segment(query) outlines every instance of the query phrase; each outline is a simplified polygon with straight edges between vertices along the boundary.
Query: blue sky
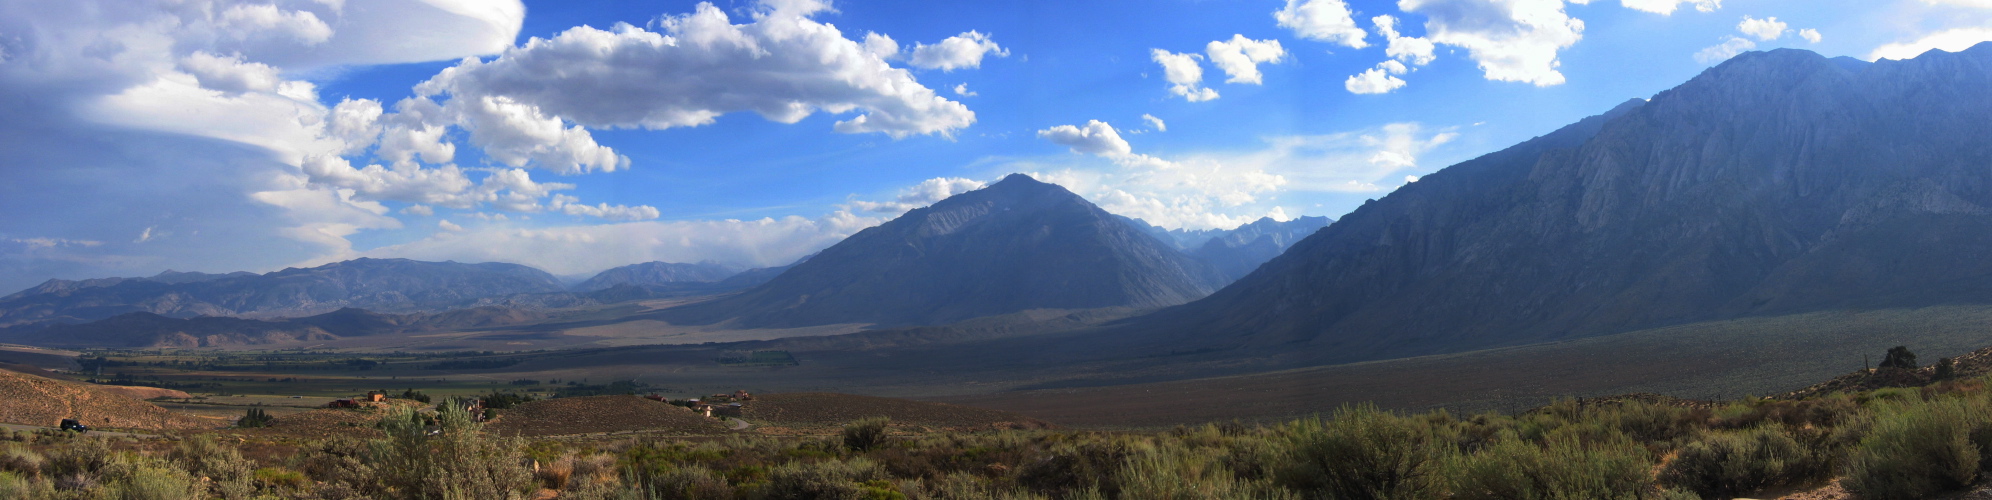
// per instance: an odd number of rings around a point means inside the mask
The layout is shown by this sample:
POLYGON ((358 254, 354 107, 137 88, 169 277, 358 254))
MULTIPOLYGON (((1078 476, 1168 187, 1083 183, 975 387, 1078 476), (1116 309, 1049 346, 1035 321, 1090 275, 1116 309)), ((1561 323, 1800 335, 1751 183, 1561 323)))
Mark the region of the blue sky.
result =
POLYGON ((905 211, 1019 171, 1062 184, 1110 210, 1169 227, 1228 227, 1261 217, 1338 216, 1417 177, 1678 84, 1739 51, 1796 48, 1855 58, 1900 57, 1992 39, 1992 0, 1390 0, 1171 0, 1058 2, 769 1, 687 2, 432 0, 196 0, 172 5, 132 0, 0 0, 0 163, 0 289, 20 289, 50 278, 151 275, 162 270, 266 271, 364 256, 519 262, 570 275, 648 260, 778 266, 905 211))

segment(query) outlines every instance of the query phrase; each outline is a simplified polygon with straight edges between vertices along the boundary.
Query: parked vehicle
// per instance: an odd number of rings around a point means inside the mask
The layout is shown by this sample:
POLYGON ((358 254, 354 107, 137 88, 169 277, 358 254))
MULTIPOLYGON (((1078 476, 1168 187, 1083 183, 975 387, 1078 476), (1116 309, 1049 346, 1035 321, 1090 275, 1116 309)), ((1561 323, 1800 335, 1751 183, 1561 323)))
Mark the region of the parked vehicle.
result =
POLYGON ((88 432, 89 427, 80 423, 77 419, 62 419, 59 426, 62 431, 74 431, 80 433, 88 432))

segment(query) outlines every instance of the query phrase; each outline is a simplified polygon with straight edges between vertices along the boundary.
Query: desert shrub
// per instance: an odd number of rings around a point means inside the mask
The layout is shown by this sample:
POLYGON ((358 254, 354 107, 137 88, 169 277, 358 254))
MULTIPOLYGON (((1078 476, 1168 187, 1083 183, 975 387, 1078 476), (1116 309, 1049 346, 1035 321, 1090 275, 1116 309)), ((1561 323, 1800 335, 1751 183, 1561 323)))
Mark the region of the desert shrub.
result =
POLYGON ((1831 457, 1821 450, 1810 448, 1796 439, 1782 425, 1772 424, 1748 431, 1711 433, 1682 447, 1677 455, 1660 474, 1660 481, 1664 484, 1690 490, 1702 496, 1726 498, 1755 493, 1771 488, 1801 485, 1824 480, 1832 474, 1831 457))
POLYGON ((1018 483, 1035 492, 1049 496, 1060 497, 1087 490, 1098 490, 1103 486, 1111 487, 1116 475, 1135 453, 1128 441, 1116 439, 1078 443, 1058 443, 1051 446, 1046 454, 1021 465, 1017 474, 1018 483))
POLYGON ((1990 442, 1974 443, 1974 436, 1984 440, 1992 439, 1992 432, 1987 432, 1987 406, 1982 399, 1948 399, 1937 401, 1899 405, 1877 414, 1870 434, 1854 449, 1846 478, 1842 480, 1842 486, 1862 498, 1882 500, 1920 498, 1944 491, 1959 489, 1972 484, 1979 476, 1983 450, 1990 442))
POLYGON ((724 477, 703 466, 693 465, 684 467, 675 468, 667 472, 650 477, 641 484, 652 500, 689 500, 723 498, 732 498, 736 495, 735 490, 724 477))
POLYGON ((1629 401, 1599 408, 1587 415, 1588 419, 1600 421, 1609 427, 1639 442, 1660 443, 1674 440, 1697 433, 1701 429, 1700 421, 1704 419, 1694 411, 1687 408, 1643 401, 1629 401))
POLYGON ((575 460, 571 454, 545 463, 539 466, 535 474, 542 487, 554 490, 566 489, 567 485, 573 476, 575 460))
POLYGON ((1120 498, 1172 500, 1293 497, 1290 493, 1273 487, 1269 481, 1248 481, 1240 479, 1225 468, 1217 458, 1200 450, 1175 447, 1166 447, 1161 449, 1137 455, 1123 465, 1116 477, 1116 489, 1120 498))
POLYGON ((855 451, 868 451, 883 445, 888 439, 886 432, 890 419, 883 417, 875 417, 858 420, 844 426, 842 433, 843 441, 845 447, 855 451))
POLYGON ((11 472, 25 478, 34 478, 40 476, 44 462, 43 457, 24 446, 12 443, 0 448, 0 472, 11 472))
POLYGON ((488 436, 479 431, 467 411, 456 405, 445 405, 437 416, 438 430, 432 436, 427 430, 422 415, 405 407, 395 409, 381 419, 379 427, 389 438, 373 443, 372 452, 382 484, 405 496, 428 498, 458 497, 481 498, 506 498, 516 496, 532 484, 531 472, 524 466, 523 446, 514 440, 488 436))
POLYGON ((298 490, 308 486, 310 482, 303 473, 286 469, 281 467, 266 467, 255 470, 252 475, 256 484, 264 489, 279 492, 286 492, 298 490))
POLYGON ((108 485, 98 498, 121 500, 186 500, 206 497, 199 481, 184 471, 161 461, 136 457, 118 461, 107 468, 108 485))
POLYGON ((43 465, 43 475, 57 478, 58 487, 64 489, 88 489, 95 486, 97 474, 108 465, 113 453, 106 441, 102 438, 87 437, 71 440, 65 445, 50 450, 43 465))
POLYGON ((1288 424, 1286 433, 1290 441, 1287 465, 1274 476, 1278 484, 1312 497, 1345 498, 1419 498, 1433 496, 1440 483, 1438 474, 1443 462, 1453 453, 1449 443, 1435 439, 1429 427, 1422 423, 1378 410, 1371 405, 1340 408, 1329 421, 1316 418, 1288 424))
POLYGON ((228 500, 245 499, 255 494, 253 467, 234 447, 220 445, 210 436, 202 435, 182 440, 168 455, 168 459, 195 476, 209 478, 209 489, 212 494, 228 500))
POLYGON ((0 471, 0 498, 22 499, 35 498, 44 498, 53 496, 53 492, 47 490, 45 482, 34 481, 33 479, 14 472, 0 471))
POLYGON ((947 475, 926 484, 924 489, 917 498, 937 500, 974 500, 993 499, 1016 500, 1045 500, 1050 498, 1021 490, 1001 486, 973 473, 960 472, 947 475))
POLYGON ((767 482, 760 485, 753 498, 769 500, 857 499, 864 498, 864 488, 860 483, 883 478, 876 465, 867 460, 860 458, 851 461, 793 462, 772 468, 769 472, 767 482))
POLYGON ((1522 439, 1502 439, 1480 452, 1458 460, 1453 496, 1462 499, 1494 499, 1513 500, 1536 499, 1574 500, 1585 499, 1637 499, 1652 489, 1650 476, 1651 462, 1647 452, 1637 444, 1622 437, 1585 442, 1569 432, 1549 435, 1542 445, 1522 439))
POLYGON ((371 443, 344 437, 324 441, 301 455, 295 464, 298 470, 321 484, 317 488, 319 498, 346 498, 360 496, 385 497, 383 482, 376 472, 374 452, 371 443))

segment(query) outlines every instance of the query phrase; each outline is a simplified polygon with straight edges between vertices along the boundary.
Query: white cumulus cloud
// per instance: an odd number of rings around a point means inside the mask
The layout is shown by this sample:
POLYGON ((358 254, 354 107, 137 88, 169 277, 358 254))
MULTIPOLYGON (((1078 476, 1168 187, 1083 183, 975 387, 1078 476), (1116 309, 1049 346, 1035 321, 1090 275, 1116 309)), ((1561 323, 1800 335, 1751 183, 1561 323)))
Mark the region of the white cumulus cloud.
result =
POLYGON ((1110 124, 1098 120, 1090 120, 1085 126, 1061 125, 1038 131, 1037 136, 1059 145, 1067 146, 1075 153, 1112 157, 1131 154, 1132 148, 1110 124))
POLYGON ((920 83, 907 70, 893 67, 879 55, 881 42, 867 45, 844 37, 836 27, 809 18, 828 6, 820 4, 764 4, 749 23, 737 24, 723 11, 710 3, 700 3, 691 14, 668 16, 658 21, 658 32, 621 24, 610 31, 577 26, 548 39, 535 38, 489 61, 468 59, 416 87, 423 96, 449 94, 453 100, 503 97, 525 110, 592 128, 639 127, 653 130, 704 125, 727 113, 753 112, 778 123, 794 123, 817 112, 858 114, 833 126, 842 133, 881 133, 897 138, 923 134, 948 135, 975 122, 975 114, 964 105, 941 97, 920 83))
POLYGON ((265 64, 243 61, 240 55, 220 56, 203 51, 197 51, 181 60, 180 68, 194 76, 201 87, 219 91, 229 94, 240 94, 246 92, 274 92, 283 81, 277 69, 265 64))
POLYGON ((1886 44, 1876 48, 1868 56, 1868 60, 1891 59, 1910 59, 1930 50, 1941 50, 1949 52, 1958 52, 1983 42, 1992 41, 1992 28, 1957 28, 1930 33, 1912 41, 1886 44))
POLYGON ((1206 53, 1212 63, 1227 74, 1227 83, 1239 83, 1262 84, 1262 75, 1258 68, 1259 64, 1277 64, 1286 56, 1286 52, 1278 40, 1252 40, 1236 33, 1230 40, 1208 42, 1206 49, 1206 53))
POLYGON ((1163 67, 1165 79, 1169 82, 1171 92, 1191 102, 1198 102, 1212 100, 1220 97, 1215 90, 1202 86, 1203 72, 1200 62, 1202 55, 1190 53, 1174 53, 1161 49, 1151 49, 1152 60, 1163 67))
POLYGON ((1393 75, 1406 73, 1407 69, 1405 65, 1396 60, 1388 60, 1375 67, 1350 77, 1345 82, 1345 87, 1349 92, 1357 94, 1380 94, 1390 92, 1405 86, 1407 82, 1393 75))
POLYGON ((1823 37, 1820 32, 1815 29, 1805 29, 1799 30, 1798 35, 1810 43, 1820 43, 1823 37))
POLYGON ((894 215, 929 205, 952 196, 979 189, 986 186, 986 182, 972 179, 956 177, 939 177, 929 179, 901 190, 893 201, 877 202, 851 199, 851 207, 866 212, 894 215))
POLYGON ((997 45, 988 35, 975 31, 970 31, 943 40, 933 45, 917 43, 911 52, 910 63, 917 68, 951 71, 962 68, 978 68, 985 56, 993 54, 997 57, 1008 57, 1009 51, 997 45))
POLYGON ((1788 29, 1787 23, 1778 21, 1775 16, 1762 19, 1758 19, 1745 15, 1737 27, 1738 31, 1755 38, 1759 41, 1771 41, 1782 37, 1788 29))
POLYGON ((1287 0, 1283 9, 1273 12, 1278 26, 1292 30, 1296 35, 1306 39, 1340 44, 1352 48, 1361 49, 1369 45, 1365 40, 1367 33, 1356 25, 1351 8, 1342 0, 1287 0))
POLYGON ((1158 132, 1167 132, 1167 127, 1166 122, 1163 120, 1150 114, 1143 114, 1141 117, 1152 129, 1158 132))
POLYGON ((1399 0, 1401 10, 1427 15, 1425 38, 1434 43, 1466 49, 1488 80, 1522 82, 1543 86, 1558 85, 1565 82, 1565 77, 1559 70, 1558 52, 1581 40, 1585 24, 1565 13, 1563 0, 1399 0))
POLYGON ((1380 15, 1372 19, 1378 30, 1387 40, 1386 55, 1408 64, 1424 66, 1435 60, 1435 45, 1427 38, 1402 36, 1397 29, 1398 19, 1388 15, 1380 15))
POLYGON ((1671 15, 1680 6, 1684 4, 1692 4, 1697 11, 1707 13, 1721 9, 1721 0, 1621 0, 1621 4, 1625 7, 1636 10, 1665 15, 1671 15))
POLYGON ((1743 52, 1756 49, 1756 44, 1750 40, 1739 37, 1731 37, 1720 44, 1705 48, 1693 55, 1695 60, 1703 64, 1712 64, 1725 61, 1743 52))

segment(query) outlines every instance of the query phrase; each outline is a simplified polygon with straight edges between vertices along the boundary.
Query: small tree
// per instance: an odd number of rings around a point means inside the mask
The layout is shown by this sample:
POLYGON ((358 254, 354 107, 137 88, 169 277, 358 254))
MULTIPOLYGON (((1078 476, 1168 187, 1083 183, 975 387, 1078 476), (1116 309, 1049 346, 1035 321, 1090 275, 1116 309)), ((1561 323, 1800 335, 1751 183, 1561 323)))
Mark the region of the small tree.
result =
POLYGON ((248 428, 265 427, 275 419, 269 415, 263 410, 259 408, 252 408, 247 410, 246 414, 236 422, 236 426, 242 428, 248 428))
POLYGON ((417 401, 426 404, 432 401, 431 397, 423 393, 410 388, 404 391, 401 396, 401 399, 405 399, 417 401))
POLYGON ((1939 362, 1935 365, 1934 374, 1934 380, 1949 380, 1956 377, 1953 358, 1940 358, 1939 362))
POLYGON ((1898 346, 1889 348, 1879 366, 1883 368, 1890 368, 1913 369, 1917 368, 1916 356, 1904 346, 1898 346))

